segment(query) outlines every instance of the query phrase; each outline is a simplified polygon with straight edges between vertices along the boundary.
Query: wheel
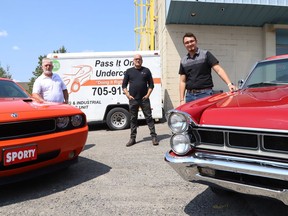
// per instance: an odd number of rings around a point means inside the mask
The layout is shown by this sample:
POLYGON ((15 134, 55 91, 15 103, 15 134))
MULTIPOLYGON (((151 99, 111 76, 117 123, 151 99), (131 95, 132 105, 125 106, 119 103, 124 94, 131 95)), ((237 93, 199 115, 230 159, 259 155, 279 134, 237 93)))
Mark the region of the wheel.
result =
POLYGON ((106 123, 108 127, 112 130, 119 130, 128 128, 130 124, 130 115, 128 111, 126 109, 122 108, 114 108, 108 112, 106 119, 106 123))

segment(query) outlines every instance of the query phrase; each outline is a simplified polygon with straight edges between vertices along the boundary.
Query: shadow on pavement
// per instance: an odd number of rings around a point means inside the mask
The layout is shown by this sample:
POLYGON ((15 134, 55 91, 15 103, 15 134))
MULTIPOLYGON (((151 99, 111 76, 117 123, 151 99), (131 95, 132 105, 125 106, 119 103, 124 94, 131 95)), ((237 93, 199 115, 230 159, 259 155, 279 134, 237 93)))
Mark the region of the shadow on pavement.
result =
POLYGON ((218 195, 214 193, 208 188, 197 196, 186 206, 184 210, 187 215, 196 216, 208 215, 227 216, 236 215, 243 216, 241 215, 250 216, 257 216, 255 215, 268 216, 273 215, 282 216, 287 215, 288 207, 281 202, 277 200, 254 196, 242 194, 235 193, 231 193, 228 195, 218 195), (201 208, 202 205, 205 208, 201 208), (207 208, 208 205, 211 208, 207 208))
MULTIPOLYGON (((21 182, 16 183, 2 186, 0 188, 1 197, 0 198, 0 206, 10 205, 12 204, 50 195, 62 191, 93 179, 98 177, 110 171, 111 167, 93 160, 89 159, 79 156, 78 163, 67 168, 62 170, 35 178, 21 182)), ((87 148, 93 147, 93 145, 86 145, 86 149, 87 148)))

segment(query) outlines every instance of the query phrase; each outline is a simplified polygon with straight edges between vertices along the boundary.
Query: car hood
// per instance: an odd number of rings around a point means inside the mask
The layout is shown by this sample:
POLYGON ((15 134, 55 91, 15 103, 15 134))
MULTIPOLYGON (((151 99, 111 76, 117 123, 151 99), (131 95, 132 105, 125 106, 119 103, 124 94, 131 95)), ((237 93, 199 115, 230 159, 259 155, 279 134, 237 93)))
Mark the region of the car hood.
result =
POLYGON ((15 121, 16 117, 13 118, 11 117, 13 113, 14 115, 13 116, 17 116, 17 121, 29 119, 29 120, 56 116, 67 115, 67 111, 69 110, 69 114, 73 114, 81 113, 81 111, 80 110, 69 105, 56 103, 50 103, 48 102, 44 103, 40 103, 36 102, 29 98, 25 99, 21 98, 14 99, 16 98, 4 98, 6 99, 1 98, 0 101, 0 122, 15 121))
POLYGON ((190 114, 193 120, 198 124, 205 125, 228 126, 258 128, 282 129, 287 130, 288 126, 288 86, 279 86, 275 87, 243 89, 233 93, 224 93, 219 95, 215 95, 205 99, 189 103, 181 107, 179 107, 181 111, 184 111, 190 114))

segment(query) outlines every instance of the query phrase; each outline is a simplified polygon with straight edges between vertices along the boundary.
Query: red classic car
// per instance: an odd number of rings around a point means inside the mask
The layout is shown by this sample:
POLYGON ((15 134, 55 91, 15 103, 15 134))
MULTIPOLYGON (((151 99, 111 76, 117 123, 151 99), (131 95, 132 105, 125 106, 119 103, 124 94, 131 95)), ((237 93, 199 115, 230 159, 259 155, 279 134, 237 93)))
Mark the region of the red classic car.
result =
POLYGON ((181 177, 188 181, 201 183, 210 186, 213 192, 220 193, 232 191, 241 193, 268 197, 278 199, 288 206, 288 55, 270 57, 257 63, 245 80, 240 83, 239 90, 232 93, 217 94, 185 104, 175 109, 167 112, 167 122, 172 132, 172 136, 170 141, 171 151, 166 153, 165 159, 181 177))
POLYGON ((11 80, 0 78, 0 171, 0 185, 5 184, 32 177, 69 166, 77 161, 78 157, 84 146, 87 138, 88 128, 85 115, 78 109, 66 104, 48 103, 38 103, 32 99, 24 89, 11 80))

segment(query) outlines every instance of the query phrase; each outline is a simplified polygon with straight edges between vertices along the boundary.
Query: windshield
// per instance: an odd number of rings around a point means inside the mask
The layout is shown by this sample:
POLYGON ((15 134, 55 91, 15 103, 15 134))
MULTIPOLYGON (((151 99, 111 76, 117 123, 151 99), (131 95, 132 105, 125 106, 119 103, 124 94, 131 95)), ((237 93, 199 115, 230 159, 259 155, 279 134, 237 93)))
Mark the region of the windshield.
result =
POLYGON ((27 98, 29 97, 16 83, 6 80, 0 80, 0 98, 27 98))
POLYGON ((274 60, 262 62, 258 63, 248 77, 246 81, 243 86, 243 88, 249 88, 262 87, 274 85, 279 85, 288 84, 288 59, 283 59, 279 60, 274 60))

